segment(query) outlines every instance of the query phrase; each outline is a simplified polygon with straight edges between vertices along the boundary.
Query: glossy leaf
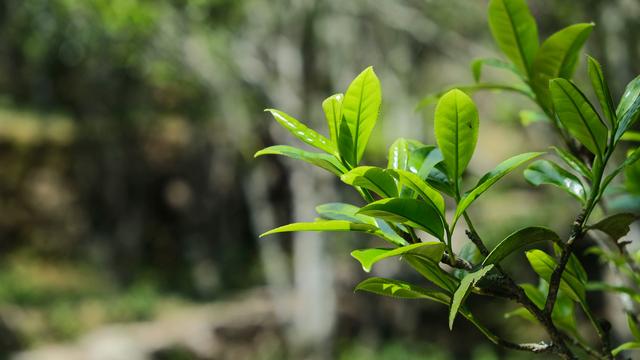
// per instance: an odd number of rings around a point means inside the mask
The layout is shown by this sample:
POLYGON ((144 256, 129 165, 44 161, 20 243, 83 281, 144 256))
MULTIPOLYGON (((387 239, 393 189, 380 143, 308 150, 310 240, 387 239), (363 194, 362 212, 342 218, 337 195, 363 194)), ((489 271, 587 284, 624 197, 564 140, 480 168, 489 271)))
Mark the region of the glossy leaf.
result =
POLYGON ((617 107, 616 112, 618 119, 621 119, 625 113, 627 113, 640 94, 640 76, 638 76, 628 83, 622 96, 617 107))
POLYGON ((396 183, 393 177, 388 170, 371 166, 361 166, 353 169, 341 176, 341 180, 347 184, 364 188, 373 191, 382 197, 397 197, 398 195, 396 183))
POLYGON ((574 84, 567 80, 558 78, 550 81, 550 89, 555 110, 560 121, 569 132, 574 136, 588 149, 593 153, 602 157, 606 148, 608 131, 590 102, 578 88, 574 84))
POLYGON ((538 49, 539 44, 537 26, 535 20, 531 14, 524 0, 491 0, 489 4, 488 17, 490 28, 494 39, 504 54, 512 61, 522 74, 528 75, 535 55, 538 49))
POLYGON ((532 185, 537 186, 544 184, 547 184, 555 186, 565 191, 582 202, 586 202, 586 193, 584 188, 579 179, 556 164, 547 160, 538 160, 529 166, 524 172, 525 179, 532 185))
MULTIPOLYGON (((638 162, 640 159, 640 148, 636 148, 635 150, 631 151, 625 160, 613 171, 604 179, 603 186, 605 187, 621 172, 626 169, 627 171, 625 174, 629 180, 630 174, 632 178, 637 171, 640 176, 640 162, 638 162)), ((637 185, 640 186, 640 183, 637 185)))
POLYGON ((609 89, 608 85, 599 62, 590 56, 588 56, 588 72, 592 86, 600 104, 601 109, 612 128, 615 128, 617 122, 612 98, 609 89))
POLYGON ((423 276, 426 279, 430 281, 437 286, 445 290, 450 294, 453 294, 459 285, 459 280, 457 279, 449 273, 440 268, 439 263, 435 261, 417 256, 413 256, 409 254, 404 257, 404 260, 423 276))
POLYGON ((322 221, 310 222, 302 222, 289 224, 267 231, 259 236, 262 237, 276 233, 289 232, 316 231, 338 232, 351 231, 368 232, 373 233, 378 230, 377 226, 361 223, 355 223, 343 220, 320 220, 322 221))
POLYGON ((584 163, 569 152, 563 149, 553 146, 552 148, 561 159, 571 168, 577 172, 582 176, 587 179, 591 179, 592 175, 590 170, 584 163))
POLYGON ((267 109, 264 111, 271 113, 275 120, 279 123, 291 133, 300 140, 312 146, 331 154, 335 154, 336 149, 332 142, 324 136, 309 128, 294 118, 279 110, 273 109, 267 109))
POLYGON ((522 76, 514 66, 513 64, 504 61, 500 59, 492 58, 482 58, 476 59, 471 63, 471 68, 474 80, 477 84, 480 81, 482 70, 484 66, 490 66, 495 68, 508 70, 518 75, 518 76, 522 76))
POLYGON ((414 199, 404 198, 391 198, 380 200, 369 204, 363 207, 358 213, 375 217, 390 221, 402 223, 419 228, 435 236, 439 239, 443 239, 444 229, 437 210, 426 202, 414 199))
POLYGON ((463 303, 474 285, 478 281, 490 271, 491 271, 494 265, 489 265, 475 272, 467 274, 460 282, 460 284, 458 288, 455 292, 453 296, 449 314, 449 328, 452 329, 455 318, 460 307, 463 303))
POLYGON ((256 157, 264 155, 280 155, 295 159, 301 160, 319 167, 331 172, 339 176, 346 172, 347 170, 335 157, 327 154, 312 152, 285 145, 276 145, 268 147, 257 152, 254 156, 256 157))
POLYGON ((360 262, 365 272, 370 272, 373 265, 377 262, 390 257, 401 256, 408 254, 412 254, 418 256, 437 262, 441 259, 445 248, 444 244, 440 242, 421 242, 423 243, 418 243, 396 248, 372 248, 355 250, 351 252, 351 256, 360 262))
POLYGON ((356 286, 355 291, 366 291, 374 294, 404 299, 426 299, 435 301, 447 305, 450 301, 450 296, 442 291, 436 290, 426 289, 410 283, 402 281, 377 277, 373 277, 365 280, 356 286))
POLYGON ((640 341, 633 341, 631 342, 627 342, 622 344, 611 351, 612 355, 616 356, 622 352, 622 351, 636 349, 640 349, 640 341))
POLYGON ((401 170, 392 171, 400 183, 410 188, 423 198, 424 200, 430 202, 443 216, 445 213, 445 203, 441 194, 429 185, 417 175, 412 172, 401 170))
POLYGON ((322 106, 327 122, 332 142, 337 149, 338 142, 338 133, 340 128, 340 124, 342 119, 342 103, 344 98, 344 94, 335 94, 325 99, 322 103, 322 106))
POLYGON ((361 209, 358 207, 350 204, 334 202, 336 203, 329 203, 320 205, 316 207, 316 211, 323 219, 330 220, 343 220, 358 223, 363 223, 372 225, 376 225, 375 219, 371 217, 356 213, 361 209))
POLYGON ((619 118, 618 128, 617 129, 614 136, 614 141, 617 142, 635 123, 640 116, 640 95, 638 95, 627 111, 619 118))
MULTIPOLYGON (((381 102, 381 92, 380 83, 372 67, 368 67, 354 79, 346 91, 342 105, 343 123, 349 128, 349 132, 353 141, 352 154, 340 154, 353 166, 357 165, 362 157, 372 131, 377 120, 381 102)), ((340 127, 340 133, 344 129, 340 127)))
POLYGON ((548 111, 552 108, 552 104, 549 92, 549 80, 556 78, 560 78, 571 79, 576 66, 579 53, 591 32, 594 24, 582 23, 569 26, 555 33, 545 40, 536 54, 533 64, 532 71, 532 87, 538 99, 548 111))
MULTIPOLYGON (((540 250, 532 250, 525 253, 528 260, 535 272, 542 278, 548 282, 550 281, 551 276, 557 265, 556 260, 551 256, 540 250)), ((570 268, 566 268, 562 276, 560 283, 561 290, 566 292, 573 300, 582 304, 586 302, 585 293, 585 284, 579 280, 578 274, 573 273, 570 268)))
POLYGON ((527 227, 511 234, 499 243, 489 254, 482 263, 484 266, 498 263, 511 254, 524 248, 542 242, 550 241, 553 242, 559 242, 560 238, 556 233, 549 229, 541 227, 527 227))
MULTIPOLYGON (((418 141, 404 138, 399 138, 389 147, 388 160, 388 168, 391 169, 408 170, 410 163, 411 155, 415 150, 420 149, 426 147, 426 146, 418 141)), ((430 147, 432 149, 434 148, 430 147)))
POLYGON ((458 205, 454 219, 454 223, 463 213, 471 203, 503 177, 519 166, 543 154, 542 152, 531 152, 517 155, 506 160, 501 163, 494 169, 483 176, 478 182, 475 187, 463 196, 458 205))
POLYGON ((589 226, 590 229, 595 229, 603 232, 610 236, 613 241, 616 242, 630 231, 630 225, 639 219, 638 215, 629 213, 621 213, 619 214, 611 215, 601 220, 594 224, 589 226))
POLYGON ((452 182, 457 182, 458 177, 462 175, 473 154, 477 142, 479 121, 477 109, 471 98, 460 90, 454 89, 444 95, 439 101, 435 111, 435 134, 439 149, 442 153, 449 177, 452 182))

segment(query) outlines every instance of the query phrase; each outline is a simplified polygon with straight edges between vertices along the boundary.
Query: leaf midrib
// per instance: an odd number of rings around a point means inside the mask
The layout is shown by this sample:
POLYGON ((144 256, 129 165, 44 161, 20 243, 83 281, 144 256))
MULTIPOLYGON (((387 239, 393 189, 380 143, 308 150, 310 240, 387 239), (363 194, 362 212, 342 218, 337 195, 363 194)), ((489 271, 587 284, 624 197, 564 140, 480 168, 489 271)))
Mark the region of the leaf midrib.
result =
POLYGON ((368 71, 364 75, 362 79, 362 83, 358 105, 358 109, 356 119, 356 124, 354 136, 354 160, 357 165, 358 161, 358 142, 360 134, 359 133, 360 122, 362 105, 365 87, 366 87, 366 81, 369 75, 368 71))
POLYGON ((513 32, 515 41, 523 63, 527 77, 529 77, 529 65, 526 58, 521 44, 519 38, 516 28, 512 19, 512 15, 510 9, 503 0, 502 2, 506 13, 507 13, 510 26, 513 32))
POLYGON ((569 94, 564 88, 563 84, 559 84, 559 87, 571 102, 573 105, 577 110, 576 112, 578 113, 581 120, 587 129, 592 140, 594 144, 597 149, 599 157, 600 156, 602 156, 602 150, 591 128, 586 119, 583 115, 581 108, 577 105, 573 99, 569 94))

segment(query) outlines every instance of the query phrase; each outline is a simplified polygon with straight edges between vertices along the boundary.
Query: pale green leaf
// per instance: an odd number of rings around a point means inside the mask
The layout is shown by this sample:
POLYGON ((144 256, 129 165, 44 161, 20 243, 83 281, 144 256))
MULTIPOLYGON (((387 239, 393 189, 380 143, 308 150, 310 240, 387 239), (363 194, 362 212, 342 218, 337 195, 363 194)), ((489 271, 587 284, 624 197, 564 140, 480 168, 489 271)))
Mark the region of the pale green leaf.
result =
POLYGON ((616 356, 622 352, 622 351, 636 349, 640 349, 640 341, 634 341, 632 342, 627 342, 622 344, 611 351, 612 355, 616 356))
POLYGON ((436 207, 443 217, 445 213, 445 203, 442 195, 429 185, 417 175, 411 172, 402 170, 394 170, 393 172, 400 183, 408 187, 421 196, 424 200, 429 202, 436 207))
POLYGON ((452 298, 449 315, 449 328, 452 329, 455 318, 460 307, 466 299, 475 283, 488 273, 489 271, 493 269, 493 265, 489 265, 475 272, 467 274, 460 282, 460 284, 458 288, 455 292, 452 298))
POLYGON ((514 73, 519 76, 523 76, 512 63, 507 62, 500 59, 492 58, 480 58, 472 61, 471 66, 472 73, 475 81, 477 83, 480 81, 482 70, 484 66, 490 66, 495 68, 508 70, 514 73))
POLYGON ((442 291, 426 289, 407 282, 397 280, 374 277, 365 280, 356 286, 355 291, 366 291, 374 294, 404 299, 426 299, 435 301, 443 304, 448 305, 450 301, 450 296, 442 291))
POLYGON ((295 159, 301 160, 319 167, 331 172, 339 176, 346 172, 347 170, 335 157, 327 154, 312 152, 285 145, 276 145, 268 147, 257 152, 254 156, 256 157, 264 155, 280 155, 295 159))
POLYGON ((329 203, 320 205, 316 207, 316 211, 323 219, 330 220, 343 220, 358 223, 363 223, 372 225, 376 225, 375 219, 371 217, 357 213, 360 209, 359 207, 349 204, 335 202, 337 203, 329 203))
MULTIPOLYGON (((540 277, 548 282, 550 281, 551 275, 557 266, 557 263, 555 259, 541 250, 530 250, 525 253, 528 260, 534 270, 540 277)), ((571 269, 567 268, 563 272, 560 284, 560 289, 566 292, 573 300, 582 304, 586 303, 585 285, 571 269)))
POLYGON ((340 124, 342 119, 342 103, 344 98, 344 94, 335 94, 325 99, 322 103, 322 107, 327 121, 331 139, 335 147, 337 148, 338 140, 338 133, 340 128, 340 124))
POLYGON ((259 235, 262 237, 276 233, 289 232, 316 231, 339 232, 347 232, 351 231, 375 233, 378 229, 378 227, 370 224, 358 223, 342 220, 321 220, 323 221, 293 223, 276 228, 259 235))
POLYGON ((360 262, 365 272, 370 272, 373 265, 377 262, 391 257, 409 255, 409 254, 422 257, 437 262, 441 260, 445 247, 444 243, 438 242, 424 242, 420 243, 412 244, 396 248, 373 248, 353 250, 350 255, 360 262))
POLYGON ((331 154, 336 154, 336 149, 332 142, 324 136, 309 128, 291 116, 279 110, 273 109, 265 109, 265 111, 271 113, 275 120, 277 121, 292 134, 300 140, 312 146, 331 154))
POLYGON ((382 197, 398 197, 397 185, 393 177, 387 169, 370 166, 361 166, 353 169, 341 176, 341 180, 347 184, 367 189, 373 191, 382 197))

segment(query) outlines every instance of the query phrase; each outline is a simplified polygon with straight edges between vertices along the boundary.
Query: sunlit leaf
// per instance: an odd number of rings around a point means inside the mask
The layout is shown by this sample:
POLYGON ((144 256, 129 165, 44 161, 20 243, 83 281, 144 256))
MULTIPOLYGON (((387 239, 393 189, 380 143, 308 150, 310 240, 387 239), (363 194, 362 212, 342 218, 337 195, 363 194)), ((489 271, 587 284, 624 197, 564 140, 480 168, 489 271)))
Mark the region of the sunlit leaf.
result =
POLYGON ((443 239, 444 229, 436 208, 425 202, 416 199, 402 198, 391 198, 380 200, 369 204, 364 207, 358 212, 362 214, 380 218, 386 220, 406 224, 413 227, 419 228, 435 236, 439 239, 443 239))
POLYGON ((509 255, 525 248, 541 242, 557 242, 561 240, 556 233, 549 229, 541 227, 527 227, 511 234, 499 243, 488 255, 483 262, 483 266, 491 264, 497 264, 509 255))
POLYGON ((370 272, 373 265, 377 262, 391 257, 400 256, 407 254, 418 256, 437 262, 441 259, 445 248, 444 244, 440 242, 421 242, 423 243, 418 243, 396 248, 372 248, 355 250, 351 252, 351 256, 360 262, 365 272, 370 272))
POLYGON ((591 179, 592 175, 590 169, 580 160, 572 154, 566 150, 553 146, 552 148, 556 153, 567 165, 578 173, 582 176, 587 179, 591 179))
POLYGON ((323 100, 322 106, 327 122, 330 134, 330 137, 336 149, 338 144, 338 133, 340 128, 340 124, 342 117, 342 102, 344 98, 344 94, 335 94, 323 100))
POLYGON ((257 152, 254 156, 256 157, 264 155, 280 155, 304 161, 329 171, 339 176, 346 172, 347 170, 335 157, 327 154, 312 152, 285 145, 276 145, 268 147, 257 152))
POLYGON ((622 351, 636 349, 640 349, 640 341, 633 341, 631 342, 627 342, 622 344, 611 351, 612 355, 616 356, 622 352, 622 351))
POLYGON ((398 195, 396 183, 393 177, 387 169, 370 166, 361 166, 353 169, 341 176, 341 180, 347 184, 364 188, 373 191, 382 197, 397 197, 398 195))
POLYGON ((472 286, 490 271, 493 269, 493 265, 489 265, 475 272, 467 274, 460 282, 460 284, 458 288, 453 295, 449 315, 449 328, 452 329, 455 318, 460 307, 464 302, 471 290, 472 286))
POLYGON ((429 185, 417 175, 411 172, 402 170, 395 170, 393 172, 401 184, 405 185, 414 191, 424 199, 434 205, 443 216, 445 213, 445 203, 442 195, 429 185))
POLYGON ((365 280, 356 286, 355 291, 365 291, 380 295, 404 299, 426 299, 435 301, 443 304, 448 305, 450 301, 450 296, 447 294, 439 290, 426 289, 410 283, 402 281, 377 277, 373 277, 365 280))
POLYGON ((271 113, 275 120, 277 121, 292 134, 300 140, 312 146, 331 154, 336 154, 336 149, 332 142, 322 135, 302 124, 298 120, 279 110, 273 109, 267 109, 264 111, 271 113))
POLYGON ((584 188, 579 179, 556 164, 547 160, 538 160, 530 165, 524 172, 525 179, 532 185, 537 186, 544 184, 552 185, 560 188, 576 198, 582 202, 586 202, 586 193, 584 188))
POLYGON ((289 224, 267 231, 259 236, 262 237, 276 233, 289 232, 314 231, 343 232, 346 231, 368 232, 373 233, 378 230, 377 226, 361 223, 355 223, 343 220, 320 220, 322 221, 310 222, 302 222, 289 224))
MULTIPOLYGON (((534 270, 540 277, 549 282, 553 272, 557 266, 557 263, 555 259, 541 250, 530 250, 525 253, 528 260, 534 270)), ((578 275, 574 273, 567 267, 563 272, 559 287, 568 294, 573 300, 582 304, 586 302, 585 291, 585 284, 579 279, 578 275)))

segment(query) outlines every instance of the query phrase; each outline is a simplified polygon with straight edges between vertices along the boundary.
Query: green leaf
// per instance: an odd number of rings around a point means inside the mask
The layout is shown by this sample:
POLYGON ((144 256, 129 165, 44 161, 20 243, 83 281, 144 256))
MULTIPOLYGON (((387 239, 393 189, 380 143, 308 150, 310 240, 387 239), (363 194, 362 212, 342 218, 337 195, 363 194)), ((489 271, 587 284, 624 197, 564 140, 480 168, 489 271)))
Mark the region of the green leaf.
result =
POLYGON ((494 248, 485 259, 482 264, 484 266, 491 264, 497 264, 512 253, 537 243, 549 241, 554 242, 559 242, 560 238, 556 233, 549 229, 541 227, 528 227, 517 231, 509 235, 494 248))
POLYGON ((532 99, 536 96, 529 87, 525 85, 514 85, 495 83, 477 83, 470 85, 464 85, 464 84, 452 86, 445 90, 434 94, 430 94, 421 99, 416 108, 418 110, 436 103, 445 94, 453 89, 457 89, 462 91, 468 95, 471 95, 476 92, 484 90, 489 90, 499 92, 503 91, 514 92, 532 99))
POLYGON ((525 153, 514 156, 502 162, 494 169, 484 175, 478 182, 475 187, 463 196, 458 205, 454 219, 454 224, 472 202, 503 177, 519 166, 543 154, 542 152, 531 152, 529 153, 525 153))
MULTIPOLYGON (((403 138, 399 138, 389 147, 388 160, 388 168, 391 169, 408 170, 410 161, 411 155, 414 151, 419 149, 427 147, 419 141, 403 138)), ((428 148, 432 149, 435 147, 430 147, 428 148)))
POLYGON ((334 203, 329 203, 320 205, 316 207, 316 211, 323 219, 330 220, 343 220, 355 223, 363 223, 372 225, 376 225, 375 219, 371 217, 357 213, 360 209, 359 207, 349 204, 336 202, 334 203))
POLYGON ((586 201, 586 193, 584 188, 579 179, 556 164, 547 160, 538 160, 530 165, 524 172, 525 179, 531 184, 535 186, 538 186, 542 184, 548 184, 558 187, 575 197, 583 203, 586 201))
POLYGON ((639 328, 635 318, 631 314, 627 313, 627 322, 631 333, 636 340, 640 341, 640 328, 639 328))
POLYGON ((538 99, 543 105, 544 109, 551 110, 552 104, 549 92, 549 80, 556 78, 560 78, 571 79, 576 66, 579 53, 591 32, 594 24, 582 23, 569 26, 555 33, 545 40, 536 54, 533 62, 532 73, 532 87, 538 99))
POLYGON ((404 260, 423 276, 426 279, 430 281, 437 286, 447 291, 447 293, 453 294, 457 288, 460 281, 440 267, 438 262, 418 256, 413 256, 409 254, 404 257, 404 260))
POLYGON ((537 26, 535 20, 531 14, 524 0, 491 0, 489 4, 488 17, 490 28, 494 39, 502 51, 515 65, 524 75, 529 75, 531 66, 539 45, 537 26))
POLYGON ((262 237, 276 233, 289 232, 314 231, 323 231, 334 232, 353 231, 374 233, 378 230, 377 226, 369 224, 358 223, 342 220, 320 220, 322 221, 310 222, 302 222, 285 225, 266 232, 259 236, 262 237))
POLYGON ((330 133, 330 137, 335 147, 337 147, 339 138, 338 133, 340 128, 340 124, 342 119, 342 103, 344 98, 344 94, 335 94, 323 100, 322 105, 323 111, 324 111, 330 133))
POLYGON ((387 258, 408 254, 412 254, 418 256, 437 262, 439 262, 442 257, 445 247, 443 243, 439 242, 424 242, 409 245, 397 248, 372 248, 355 250, 351 252, 351 256, 360 262, 365 272, 370 272, 373 265, 377 262, 387 258))
POLYGON ((396 183, 393 177, 388 170, 371 166, 361 166, 353 169, 341 176, 341 180, 347 184, 364 188, 373 191, 382 197, 397 197, 398 193, 396 183))
POLYGON ((631 177, 636 176, 633 174, 637 171, 640 177, 640 167, 633 165, 640 160, 640 148, 636 148, 635 150, 631 151, 625 160, 613 171, 606 177, 603 183, 603 188, 606 188, 611 181, 622 171, 626 169, 625 175, 627 176, 627 180, 629 180, 629 174, 631 177))
POLYGON ((452 329, 455 318, 460 307, 463 303, 470 292, 472 287, 478 281, 493 268, 493 265, 490 265, 475 272, 467 274, 460 282, 460 284, 458 288, 453 295, 449 315, 449 328, 452 329))
POLYGON ((304 125, 294 118, 279 110, 273 109, 265 109, 265 111, 271 113, 275 120, 277 121, 292 134, 300 140, 312 146, 331 154, 336 154, 336 149, 330 140, 313 130, 304 125))
POLYGON ((614 111, 614 107, 607 82, 605 78, 600 64, 595 59, 588 55, 588 72, 592 85, 592 86, 600 104, 602 111, 609 122, 612 129, 616 127, 617 119, 614 111))
POLYGON ((411 189, 421 196, 424 200, 430 202, 440 213, 444 221, 445 207, 445 203, 442 195, 429 185, 417 175, 411 172, 402 170, 394 170, 393 173, 401 184, 403 184, 411 189))
POLYGON ((365 291, 379 295, 405 299, 426 299, 435 301, 443 304, 448 305, 450 301, 450 296, 443 292, 438 290, 434 290, 426 289, 410 283, 402 281, 377 277, 373 277, 365 280, 356 286, 355 291, 365 291))
POLYGON ((549 118, 543 113, 535 111, 525 110, 521 110, 519 114, 520 121, 523 126, 528 126, 534 123, 541 122, 549 122, 549 118))
POLYGON ((593 106, 579 89, 574 84, 567 80, 559 78, 550 81, 550 90, 557 115, 560 121, 569 132, 574 136, 588 149, 595 155, 603 156, 607 143, 607 137, 608 131, 593 106))
POLYGON ((571 168, 577 172, 582 176, 587 179, 591 179, 592 175, 590 170, 584 163, 569 152, 563 149, 553 146, 552 147, 553 149, 560 158, 571 168))
POLYGON ((640 95, 638 95, 627 111, 623 114, 619 121, 617 129, 614 136, 614 142, 617 142, 635 123, 640 115, 640 95))
POLYGON ((380 200, 369 204, 363 207, 358 213, 375 217, 390 221, 402 223, 410 226, 419 228, 433 235, 442 240, 444 231, 443 225, 438 214, 438 210, 426 202, 414 199, 404 198, 391 198, 380 200))
POLYGON ((599 230, 605 233, 610 236, 613 241, 616 242, 622 237, 626 235, 630 230, 630 225, 638 219, 638 215, 629 213, 620 213, 605 218, 594 224, 589 226, 589 229, 594 229, 599 230))
POLYGON ((620 139, 624 141, 627 141, 640 142, 640 132, 634 131, 628 131, 624 133, 620 139))
POLYGON ((462 175, 473 154, 477 142, 479 121, 477 109, 471 98, 460 90, 454 89, 447 93, 441 98, 436 107, 434 124, 436 139, 443 156, 450 180, 454 183, 462 175))
MULTIPOLYGON (((381 92, 380 83, 372 67, 368 67, 354 79, 346 91, 342 105, 343 122, 347 125, 353 142, 352 154, 341 154, 346 161, 354 166, 360 162, 369 138, 377 120, 381 102, 381 92)), ((340 127, 340 133, 344 129, 340 127)))
POLYGON ((264 155, 280 155, 295 159, 301 160, 324 169, 339 176, 346 172, 347 170, 335 157, 327 154, 311 152, 285 145, 277 145, 268 147, 257 152, 254 156, 256 157, 264 155))
POLYGON ((471 66, 472 73, 475 81, 477 84, 480 80, 483 66, 489 66, 501 69, 509 70, 519 76, 523 76, 522 75, 513 64, 504 61, 500 59, 492 58, 480 58, 472 61, 471 66))
POLYGON ((612 350, 612 352, 611 352, 613 356, 616 356, 623 351, 627 350, 636 349, 640 349, 640 341, 631 341, 633 342, 628 342, 624 343, 612 350))
MULTIPOLYGON (((551 276, 557 265, 556 260, 551 256, 540 250, 532 250, 525 253, 527 258, 535 272, 542 278, 548 282, 550 281, 551 276)), ((585 284, 580 280, 578 275, 572 271, 567 267, 563 273, 560 284, 560 289, 566 292, 573 300, 582 304, 586 302, 585 288, 585 284)))
POLYGON ((616 109, 616 115, 618 119, 621 119, 625 113, 627 113, 640 94, 640 76, 638 76, 628 83, 616 109))

